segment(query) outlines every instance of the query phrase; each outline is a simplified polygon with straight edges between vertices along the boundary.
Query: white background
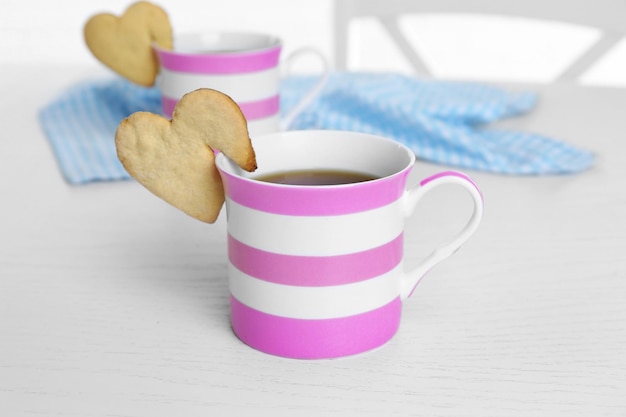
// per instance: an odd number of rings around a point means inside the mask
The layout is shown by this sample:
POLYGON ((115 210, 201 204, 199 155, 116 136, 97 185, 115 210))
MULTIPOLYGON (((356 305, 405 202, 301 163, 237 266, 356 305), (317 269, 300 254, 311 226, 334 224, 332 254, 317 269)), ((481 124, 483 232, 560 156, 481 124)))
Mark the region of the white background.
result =
MULTIPOLYGON (((548 81, 559 73, 568 60, 572 59, 599 35, 594 29, 564 25, 555 25, 518 19, 506 19, 478 16, 446 16, 426 15, 406 18, 402 23, 403 28, 413 39, 436 75, 451 78, 461 78, 548 81)), ((100 67, 85 46, 82 37, 82 27, 90 16, 99 12, 121 13, 133 1, 125 0, 89 1, 81 0, 0 0, 0 64, 15 63, 55 63, 100 67)), ((168 12, 175 32, 206 30, 247 30, 271 32, 284 38, 286 53, 300 46, 311 45, 320 49, 332 60, 333 43, 332 14, 333 0, 230 0, 226 1, 162 0, 157 3, 168 12)), ((389 44, 375 21, 363 20, 351 26, 353 48, 349 56, 350 70, 387 70, 406 71, 408 67, 389 44)), ((582 78, 582 83, 626 86, 626 42, 621 42, 608 56, 582 78)), ((306 68, 308 64, 301 64, 296 70, 306 68)))

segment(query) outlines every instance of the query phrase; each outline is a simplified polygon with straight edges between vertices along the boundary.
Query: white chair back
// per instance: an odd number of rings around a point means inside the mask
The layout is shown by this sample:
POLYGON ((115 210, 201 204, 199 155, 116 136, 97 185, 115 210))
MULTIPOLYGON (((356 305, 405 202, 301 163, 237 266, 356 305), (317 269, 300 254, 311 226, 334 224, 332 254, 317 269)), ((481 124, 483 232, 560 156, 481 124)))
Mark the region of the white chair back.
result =
POLYGON ((336 68, 340 70, 346 70, 349 42, 348 36, 350 23, 353 19, 367 17, 376 18, 388 32, 390 36, 416 72, 422 75, 432 75, 424 61, 399 27, 398 22, 400 16, 429 13, 481 14, 520 17, 542 20, 555 21, 596 28, 601 31, 601 36, 588 50, 571 63, 555 81, 574 82, 624 37, 626 25, 626 0, 521 0, 517 1, 499 0, 335 0, 334 21, 335 47, 334 60, 336 68))

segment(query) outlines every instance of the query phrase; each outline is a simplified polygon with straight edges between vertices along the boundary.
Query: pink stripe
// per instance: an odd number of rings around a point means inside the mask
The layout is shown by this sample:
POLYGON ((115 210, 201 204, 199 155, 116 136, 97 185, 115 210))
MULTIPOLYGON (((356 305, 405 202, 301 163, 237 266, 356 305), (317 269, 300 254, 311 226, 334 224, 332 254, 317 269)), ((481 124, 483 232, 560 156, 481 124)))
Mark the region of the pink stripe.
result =
POLYGON ((275 96, 260 100, 251 102, 238 103, 243 113, 247 120, 254 120, 273 116, 279 113, 280 103, 279 95, 275 95, 275 96))
MULTIPOLYGON (((273 116, 279 113, 280 100, 278 95, 276 95, 268 98, 256 101, 238 103, 239 106, 247 120, 255 120, 273 116)), ((163 114, 168 117, 171 117, 178 99, 162 96, 162 104, 163 114)))
POLYGON ((420 186, 424 186, 429 183, 438 179, 451 176, 460 178, 468 182, 476 188, 482 199, 483 197, 482 193, 476 183, 467 175, 461 172, 457 171, 453 171, 449 170, 450 171, 443 171, 428 177, 420 181, 420 186))
POLYGON ((387 205, 397 200, 404 194, 406 178, 410 171, 410 166, 391 176, 375 180, 354 184, 330 186, 292 186, 279 184, 265 183, 236 176, 221 170, 226 192, 230 199, 241 205, 266 212, 285 215, 320 216, 349 214, 373 209, 387 205))
POLYGON ((272 68, 278 66, 279 58, 281 47, 278 45, 271 48, 255 51, 251 51, 231 53, 190 53, 178 52, 156 48, 155 49, 159 57, 161 65, 168 70, 191 73, 202 74, 232 74, 256 72, 272 68))
POLYGON ((397 331, 401 314, 401 302, 399 297, 383 307, 362 314, 334 319, 316 320, 304 320, 270 315, 246 306, 231 296, 231 321, 234 332, 244 343, 256 349, 269 354, 290 358, 309 359, 333 358, 357 354, 379 347, 391 339, 397 331))
POLYGON ((162 105, 162 109, 163 115, 169 118, 171 118, 176 104, 178 101, 178 99, 175 99, 162 95, 161 99, 162 105))
POLYGON ((228 240, 228 252, 230 262, 238 269, 248 275, 266 281, 279 284, 298 286, 316 287, 348 284, 376 277, 389 272, 399 264, 403 255, 403 235, 401 234, 392 241, 375 248, 357 253, 334 256, 296 256, 273 253, 257 249, 244 244, 229 235, 228 240))

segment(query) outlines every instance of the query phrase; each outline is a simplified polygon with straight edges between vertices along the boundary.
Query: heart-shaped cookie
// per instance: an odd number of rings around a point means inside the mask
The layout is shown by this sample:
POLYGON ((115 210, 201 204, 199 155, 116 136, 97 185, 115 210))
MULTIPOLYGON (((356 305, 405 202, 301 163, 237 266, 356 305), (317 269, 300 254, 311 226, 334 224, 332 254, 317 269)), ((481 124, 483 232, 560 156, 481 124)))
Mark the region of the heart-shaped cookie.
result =
POLYGON ((219 150, 248 172, 256 169, 256 159, 248 133, 246 120, 237 104, 227 95, 211 89, 199 89, 183 96, 176 106, 171 121, 150 112, 137 112, 122 121, 117 129, 115 139, 118 157, 129 174, 154 194, 191 216, 207 223, 213 223, 217 218, 224 201, 224 190, 215 162, 214 150, 219 150))
POLYGON ((154 85, 158 71, 158 61, 152 48, 153 42, 165 49, 172 49, 172 31, 168 16, 164 10, 153 4, 145 1, 141 1, 130 5, 120 17, 106 13, 97 14, 89 19, 84 27, 84 39, 89 49, 98 60, 116 72, 130 81, 143 86, 150 86, 154 85))

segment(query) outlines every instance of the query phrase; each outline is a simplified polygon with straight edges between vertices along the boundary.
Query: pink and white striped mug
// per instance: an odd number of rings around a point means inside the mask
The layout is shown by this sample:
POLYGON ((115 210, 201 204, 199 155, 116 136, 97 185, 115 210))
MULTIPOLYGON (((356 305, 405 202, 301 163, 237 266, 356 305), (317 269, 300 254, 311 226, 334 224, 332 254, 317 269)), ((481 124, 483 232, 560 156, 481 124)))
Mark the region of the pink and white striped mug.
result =
POLYGON ((407 178, 415 162, 414 153, 402 144, 382 137, 353 132, 325 130, 283 132, 252 138, 259 168, 255 173, 245 172, 223 154, 217 154, 217 163, 226 193, 231 321, 234 332, 243 342, 260 351, 279 356, 306 359, 332 358, 358 354, 383 345, 395 335, 399 325, 403 300, 410 296, 418 282, 432 267, 455 252, 477 229, 483 213, 482 195, 475 183, 462 172, 446 171, 425 178, 417 185, 406 190, 407 178), (443 184, 456 184, 468 191, 473 201, 473 215, 455 238, 436 250, 411 271, 403 270, 403 241, 405 220, 409 217, 424 193, 443 184), (303 186, 278 184, 254 179, 272 173, 310 169, 343 170, 371 174, 379 179, 340 185, 303 186))
POLYGON ((154 49, 159 59, 160 69, 157 84, 161 90, 163 115, 171 117, 176 102, 186 93, 199 88, 211 88, 225 93, 238 103, 247 120, 250 133, 253 137, 258 135, 287 129, 289 125, 305 107, 319 95, 328 75, 327 61, 320 52, 311 47, 301 48, 292 52, 287 59, 288 63, 305 54, 314 54, 322 64, 322 74, 319 81, 287 115, 280 119, 280 58, 282 43, 280 39, 269 34, 238 32, 216 32, 182 34, 175 37, 173 50, 162 49, 155 44, 154 49))

